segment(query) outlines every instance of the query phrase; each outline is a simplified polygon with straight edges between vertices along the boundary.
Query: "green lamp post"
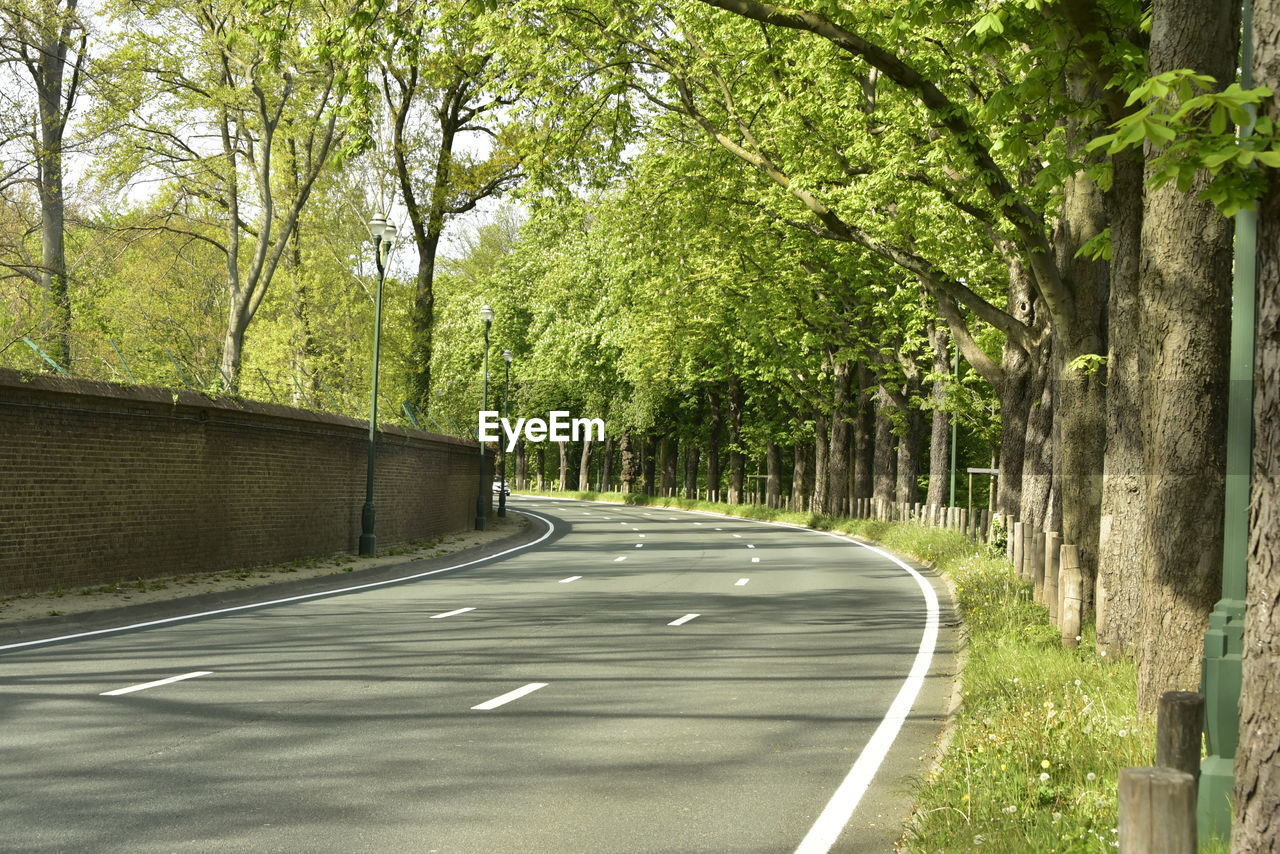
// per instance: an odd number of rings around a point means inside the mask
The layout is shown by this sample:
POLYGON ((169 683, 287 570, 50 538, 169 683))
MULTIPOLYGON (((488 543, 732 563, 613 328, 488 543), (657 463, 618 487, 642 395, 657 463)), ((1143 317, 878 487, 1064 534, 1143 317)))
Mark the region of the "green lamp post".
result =
MULTIPOLYGON (((480 481, 476 509, 475 530, 485 530, 488 501, 488 497, 491 492, 491 488, 486 482, 484 467, 484 443, 480 441, 477 435, 479 446, 479 477, 480 481)), ((495 315, 494 310, 487 304, 481 308, 480 315, 483 322, 484 336, 482 402, 482 411, 487 410, 487 395, 489 375, 488 358, 491 325, 495 315)))
MULTIPOLYGON (((500 458, 499 468, 500 476, 500 488, 497 514, 499 518, 506 518, 506 502, 507 488, 505 464, 506 449, 505 442, 500 442, 499 448, 500 458)), ((504 349, 502 355, 505 364, 504 369, 504 386, 502 412, 504 418, 508 416, 510 366, 514 356, 510 349, 504 349)))
POLYGON ((367 455, 366 494, 362 512, 362 531, 359 541, 359 555, 364 556, 373 556, 376 550, 374 490, 380 346, 383 286, 385 281, 386 263, 390 257, 397 231, 383 216, 377 215, 370 219, 369 228, 374 243, 377 283, 375 306, 375 321, 372 363, 371 398, 367 455))

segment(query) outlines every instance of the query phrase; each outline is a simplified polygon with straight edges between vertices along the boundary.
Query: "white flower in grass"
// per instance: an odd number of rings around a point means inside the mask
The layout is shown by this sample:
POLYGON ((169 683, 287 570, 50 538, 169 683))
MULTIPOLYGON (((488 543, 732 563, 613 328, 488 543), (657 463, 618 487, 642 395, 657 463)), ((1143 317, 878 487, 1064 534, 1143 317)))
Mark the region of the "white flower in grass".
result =
POLYGON ((1093 772, 1089 772, 1086 776, 1086 780, 1090 782, 1096 781, 1097 775, 1093 772))
POLYGON ((1046 782, 1050 779, 1050 775, 1046 772, 1042 772, 1039 776, 1040 782, 1046 782))

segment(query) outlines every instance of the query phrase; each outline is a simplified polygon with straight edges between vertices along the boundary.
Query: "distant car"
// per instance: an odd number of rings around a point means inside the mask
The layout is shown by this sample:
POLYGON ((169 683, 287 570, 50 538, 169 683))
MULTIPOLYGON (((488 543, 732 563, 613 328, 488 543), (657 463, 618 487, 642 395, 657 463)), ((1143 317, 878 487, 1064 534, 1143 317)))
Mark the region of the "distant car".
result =
POLYGON ((511 493, 509 487, 505 486, 501 480, 494 480, 492 486, 492 493, 495 495, 510 495, 511 493))

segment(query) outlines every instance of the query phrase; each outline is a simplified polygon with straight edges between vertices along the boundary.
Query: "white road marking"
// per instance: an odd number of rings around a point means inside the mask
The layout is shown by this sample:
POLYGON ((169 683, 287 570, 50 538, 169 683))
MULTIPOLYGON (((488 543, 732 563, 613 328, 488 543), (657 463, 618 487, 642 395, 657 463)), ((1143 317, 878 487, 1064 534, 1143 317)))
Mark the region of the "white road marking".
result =
POLYGON ((622 556, 615 558, 614 562, 621 562, 627 560, 626 556, 622 556))
POLYGON ((722 531, 723 529, 719 527, 715 527, 714 530, 718 531, 722 531))
POLYGON ((497 553, 454 565, 406 576, 324 591, 200 612, 114 627, 9 644, 0 645, 0 651, 43 645, 101 635, 128 631, 248 610, 377 588, 387 585, 411 581, 495 560, 501 557, 533 547, 549 538, 557 529, 548 517, 516 510, 544 522, 548 530, 536 540, 497 553))
POLYGON ((755 545, 751 544, 747 544, 746 548, 747 547, 749 549, 754 549, 755 547, 755 545))
POLYGON ((582 578, 583 577, 579 575, 575 575, 561 580, 557 583, 568 583, 573 582, 582 578))
POLYGON ((740 538, 743 536, 740 534, 735 533, 731 535, 735 538, 740 538))
POLYGON ((687 614, 667 624, 669 626, 680 626, 700 616, 700 614, 692 613, 691 614, 687 614))
POLYGON ((641 530, 637 527, 632 527, 632 530, 634 531, 638 531, 641 530))
POLYGON ((749 578, 740 578, 735 582, 735 586, 745 586, 749 582, 749 578))
POLYGON ((550 683, 531 683, 511 691, 483 703, 471 707, 472 710, 492 710, 547 686, 550 683))
POLYGON ((131 686, 101 693, 100 696, 117 696, 177 682, 212 674, 212 671, 197 671, 131 686))
POLYGON ((643 546, 643 544, 637 543, 636 545, 635 543, 635 548, 642 548, 643 546))
POLYGON ((462 608, 438 614, 432 615, 430 619, 440 619, 449 617, 475 610, 474 606, 462 608))
POLYGON ((695 527, 696 526, 700 526, 704 524, 701 522, 694 522, 695 527))
POLYGON ((641 538, 646 538, 646 534, 642 533, 641 533, 637 535, 641 538))
POLYGON ((757 563, 761 560, 757 557, 752 557, 751 560, 752 563, 757 563))

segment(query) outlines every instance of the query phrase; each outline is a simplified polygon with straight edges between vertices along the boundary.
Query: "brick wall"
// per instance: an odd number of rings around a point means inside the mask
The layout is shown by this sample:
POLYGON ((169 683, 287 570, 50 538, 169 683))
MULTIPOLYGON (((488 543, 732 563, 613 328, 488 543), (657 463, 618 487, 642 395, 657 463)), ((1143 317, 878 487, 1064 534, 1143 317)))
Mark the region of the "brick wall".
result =
MULTIPOLYGON (((201 394, 40 375, 28 377, 0 368, 0 595, 99 584, 166 574, 218 570, 357 550, 360 532, 367 459, 367 422, 270 404, 205 397, 201 394)), ((379 434, 375 486, 378 548, 394 543, 473 527, 480 476, 476 443, 387 425, 379 434)))

